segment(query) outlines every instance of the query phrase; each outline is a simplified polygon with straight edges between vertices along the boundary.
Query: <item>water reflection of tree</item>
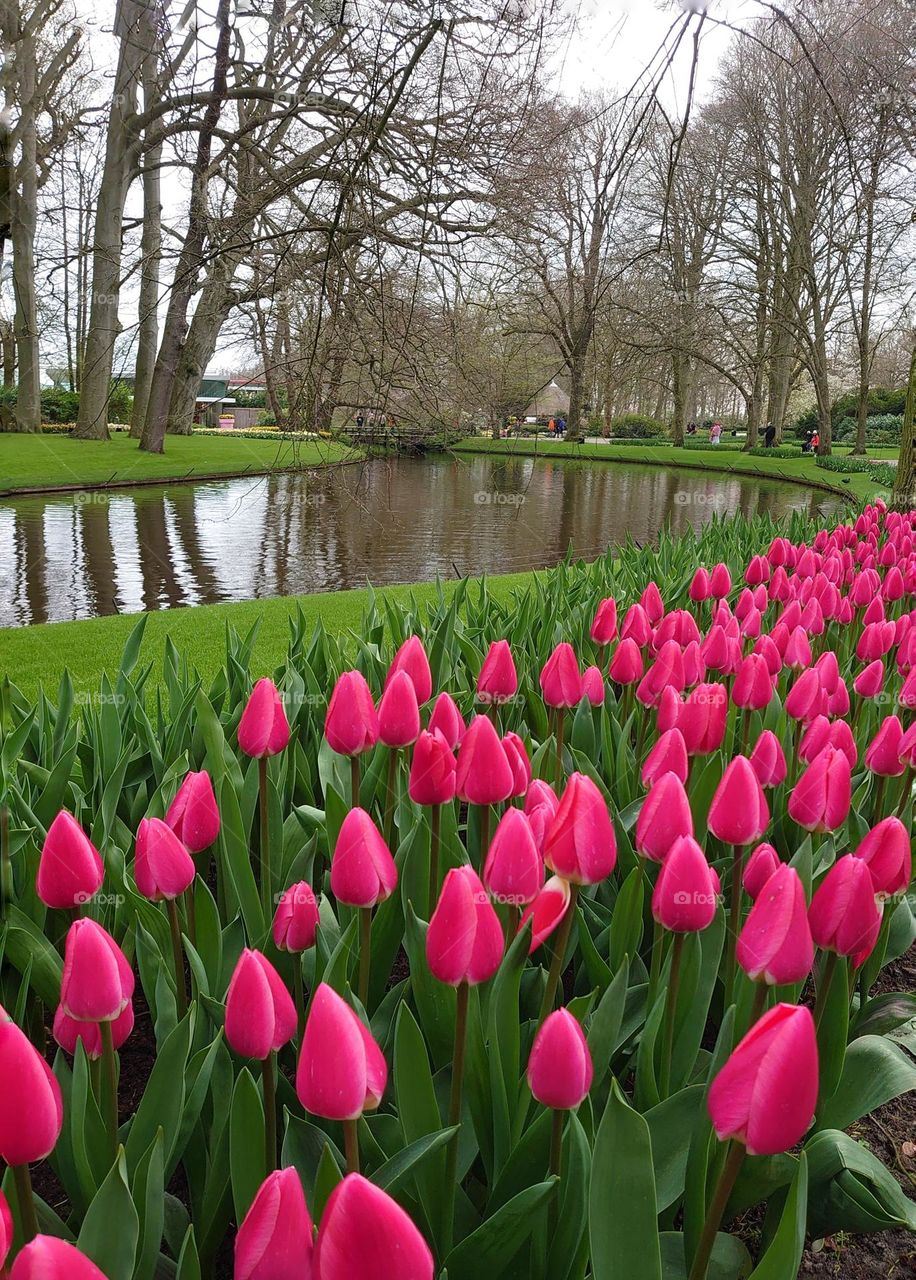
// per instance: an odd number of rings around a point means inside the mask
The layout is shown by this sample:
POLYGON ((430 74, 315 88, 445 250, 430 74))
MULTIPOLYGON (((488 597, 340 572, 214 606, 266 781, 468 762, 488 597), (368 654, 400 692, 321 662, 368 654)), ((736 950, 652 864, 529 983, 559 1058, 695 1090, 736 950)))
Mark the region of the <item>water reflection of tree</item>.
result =
POLYGON ((18 567, 17 580, 17 595, 25 604, 27 612, 25 622, 43 622, 49 619, 49 601, 47 587, 47 566, 46 543, 43 517, 45 505, 27 503, 23 509, 17 508, 15 512, 14 545, 18 567))
POLYGON ((176 607, 188 602, 176 579, 174 569, 174 556, 169 537, 165 494, 157 493, 144 493, 138 490, 134 498, 137 526, 138 549, 144 608, 176 607))
POLYGON ((117 563, 111 527, 111 514, 108 502, 89 501, 81 504, 77 521, 77 533, 82 549, 82 560, 87 602, 97 614, 105 615, 118 612, 116 579, 117 563))

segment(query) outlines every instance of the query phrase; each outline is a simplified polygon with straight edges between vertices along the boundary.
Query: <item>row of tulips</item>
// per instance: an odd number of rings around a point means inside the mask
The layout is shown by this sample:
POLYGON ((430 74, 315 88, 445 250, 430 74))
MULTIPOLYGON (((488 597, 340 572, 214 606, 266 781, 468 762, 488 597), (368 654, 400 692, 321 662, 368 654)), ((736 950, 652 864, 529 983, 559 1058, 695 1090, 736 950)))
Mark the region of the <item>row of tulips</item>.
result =
POLYGON ((916 692, 914 520, 874 507, 834 530, 774 532, 766 552, 740 556, 720 526, 704 536, 726 553, 708 572, 663 538, 650 582, 643 550, 573 574, 566 565, 518 602, 495 641, 491 603, 460 592, 423 628, 417 619, 381 672, 381 626, 366 620, 359 666, 333 672, 324 635, 295 635, 282 677, 243 687, 253 637, 239 643, 209 694, 170 654, 154 727, 130 680, 141 632, 80 736, 70 723, 66 679, 56 705, 28 709, 7 685, 2 703, 4 954, 0 1032, 0 1154, 6 1163, 0 1249, 18 1278, 218 1276, 221 1242, 233 1219, 236 1280, 489 1275, 603 1279, 627 1272, 655 1280, 747 1275, 752 1265, 742 1240, 719 1229, 743 1208, 768 1199, 758 1276, 796 1276, 805 1232, 916 1224, 916 1212, 887 1170, 843 1129, 916 1082, 905 1029, 916 1005, 907 995, 871 995, 880 970, 913 943, 911 824, 916 692), (159 1051, 138 1107, 122 1123, 123 1067, 144 1031, 159 1051), (48 1157, 70 1203, 62 1217, 33 1193, 30 1166, 48 1157), (543 616, 568 630, 540 653, 543 616), (60 1048, 51 1071, 44 1052, 48 1031, 60 1048))

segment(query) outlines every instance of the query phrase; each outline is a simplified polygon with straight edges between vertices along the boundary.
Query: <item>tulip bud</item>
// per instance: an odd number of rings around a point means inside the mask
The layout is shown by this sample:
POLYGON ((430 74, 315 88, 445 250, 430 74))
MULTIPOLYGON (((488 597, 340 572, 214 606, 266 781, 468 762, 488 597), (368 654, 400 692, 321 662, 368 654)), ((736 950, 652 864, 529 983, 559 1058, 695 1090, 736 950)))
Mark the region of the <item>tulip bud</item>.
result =
POLYGON ((904 765, 900 757, 900 748, 903 737, 903 727, 897 715, 889 715, 882 722, 877 732, 865 752, 865 763, 869 770, 877 775, 888 777, 899 777, 904 771, 904 765))
POLYGON ((692 815, 688 799, 682 783, 674 773, 666 773, 658 777, 653 783, 641 807, 636 824, 635 843, 637 851, 656 862, 662 862, 676 839, 682 836, 693 836, 694 829, 692 815))
POLYGON ((187 850, 193 854, 202 852, 216 841, 220 828, 220 816, 209 773, 205 771, 187 773, 167 812, 165 820, 187 850))
POLYGON ((707 755, 717 750, 724 740, 728 707, 727 690, 721 683, 704 683, 696 686, 688 696, 680 714, 678 725, 683 736, 688 755, 707 755))
POLYGON ((104 876, 103 862, 98 852, 70 813, 63 809, 57 815, 48 829, 42 848, 36 880, 37 895, 46 906, 57 909, 70 909, 91 899, 101 886, 104 876))
POLYGON ((610 680, 619 685, 625 686, 636 683, 642 678, 644 667, 643 659, 639 646, 633 638, 623 638, 618 644, 609 666, 608 673, 610 680))
POLYGON ((810 831, 834 831, 843 824, 849 811, 851 799, 851 771, 849 761, 845 753, 828 744, 805 770, 789 797, 788 813, 797 824, 810 831))
MULTIPOLYGON (((58 1006, 53 1023, 53 1037, 66 1053, 75 1056, 78 1042, 82 1042, 85 1053, 90 1060, 97 1060, 102 1057, 103 1047, 99 1022, 79 1021, 66 1014, 62 1006, 58 1006)), ((110 1023, 113 1048, 117 1052, 127 1040, 134 1027, 134 1014, 132 1005, 129 1001, 119 1016, 110 1023)))
POLYGON ((121 1014, 131 999, 134 988, 133 972, 120 947, 107 931, 91 918, 80 918, 71 925, 66 938, 64 963, 61 981, 61 1006, 66 1014, 77 1021, 112 1022, 121 1014))
POLYGON ((761 710, 768 706, 773 694, 773 684, 766 661, 762 656, 753 653, 744 658, 736 674, 732 690, 732 700, 736 706, 753 710, 761 710))
POLYGON ((578 1107, 588 1094, 593 1080, 593 1066, 590 1052, 580 1024, 567 1009, 557 1009, 546 1018, 536 1034, 528 1062, 527 1077, 533 1097, 544 1106, 557 1110, 572 1110, 578 1107))
POLYGON ((749 845, 760 839, 769 824, 770 817, 768 805, 759 781, 748 759, 738 755, 729 763, 717 788, 710 806, 707 822, 708 829, 715 837, 725 843, 735 845, 749 845))
POLYGON ((644 648, 651 640, 652 626, 642 606, 638 603, 634 603, 627 611, 620 632, 621 642, 631 638, 640 650, 644 648))
POLYGON ((292 999, 277 971, 264 955, 257 951, 244 948, 241 953, 230 981, 226 1002, 225 1027, 227 1041, 238 1055, 263 1061, 288 1042, 296 1031, 297 1013, 292 999))
POLYGON ((691 836, 681 836, 674 841, 662 863, 652 897, 652 911, 654 919, 664 928, 677 933, 698 932, 707 928, 715 917, 719 893, 719 886, 701 848, 691 836))
POLYGON ((73 1245, 58 1237, 39 1234, 23 1248, 17 1256, 10 1273, 10 1280, 106 1280, 104 1273, 88 1258, 73 1245))
POLYGON ((174 831, 161 819, 153 817, 142 819, 137 830, 134 873, 137 889, 144 896, 154 901, 175 899, 187 890, 195 878, 196 870, 193 859, 174 831))
POLYGON ((14 1228, 12 1216, 9 1205, 1 1190, 0 1193, 0 1275, 5 1274, 3 1270, 6 1260, 12 1246, 14 1233, 14 1228))
POLYGON ((785 711, 793 719, 804 722, 809 722, 819 714, 824 699, 824 695, 819 674, 816 668, 810 667, 796 679, 785 700, 785 711))
POLYGON ((795 869, 787 864, 780 864, 758 895, 737 940, 736 960, 752 981, 762 980, 769 985, 785 985, 802 981, 809 975, 813 962, 813 945, 807 917, 807 904, 803 885, 795 869))
POLYGON ((503 934, 499 920, 479 878, 470 866, 464 865, 447 871, 438 902, 427 930, 426 952, 429 969, 439 981, 456 987, 463 983, 474 985, 487 981, 497 970, 503 955, 503 934))
POLYGON ((689 772, 689 763, 683 736, 678 728, 672 728, 661 734, 650 751, 642 768, 641 779, 644 786, 651 786, 663 773, 670 772, 676 775, 681 783, 686 783, 689 772))
POLYGON ((238 1230, 235 1242, 233 1280, 305 1280, 312 1275, 313 1228, 299 1175, 294 1166, 271 1172, 258 1190, 238 1230))
POLYGON ((618 632, 617 604, 613 597, 608 597, 600 602, 591 626, 590 633, 592 639, 595 643, 603 646, 611 643, 616 639, 618 632))
POLYGON ((378 709, 379 740, 387 746, 395 749, 405 747, 414 743, 419 735, 421 726, 419 708, 414 684, 407 672, 402 669, 393 673, 384 690, 378 709))
POLYGON ((808 915, 812 937, 819 947, 852 958, 854 968, 863 963, 874 949, 881 928, 882 912, 878 904, 870 870, 865 861, 853 855, 846 855, 835 862, 814 893, 808 915))
POLYGON ((765 729, 761 734, 750 756, 750 762, 763 788, 780 786, 787 774, 787 765, 781 745, 773 732, 765 729))
POLYGON ((417 700, 421 706, 432 696, 432 675, 428 659, 421 640, 416 636, 410 636, 399 648, 390 666, 386 678, 385 689, 396 672, 403 670, 409 675, 414 684, 417 700))
POLYGON ((551 870, 574 884, 594 884, 610 876, 616 863, 616 838, 606 801, 595 783, 585 775, 575 772, 570 776, 545 839, 544 861, 551 870))
POLYGON ((524 812, 528 818, 534 840, 539 851, 542 855, 547 832, 558 807, 558 800, 552 788, 542 780, 533 780, 525 797, 524 812))
POLYGON ((664 603, 659 589, 655 581, 650 581, 644 589, 639 602, 649 621, 654 626, 660 621, 664 613, 664 603))
POLYGON ((524 742, 517 733, 509 731, 501 740, 503 748, 513 774, 513 789, 511 793, 513 797, 520 797, 526 795, 531 779, 531 765, 524 742))
POLYGON ((812 659, 811 649, 807 634, 801 626, 796 626, 791 632, 783 654, 784 663, 791 668, 799 670, 809 667, 812 659))
POLYGON ((0 1006, 0 1157, 10 1165, 23 1165, 44 1159, 53 1149, 61 1132, 63 1114, 61 1092, 58 1082, 43 1058, 0 1006))
POLYGON ((520 906, 532 902, 542 887, 544 878, 543 863, 535 842, 528 819, 519 808, 508 808, 498 823, 487 854, 483 876, 483 881, 490 893, 500 902, 520 906))
POLYGON ((405 1211, 384 1191, 357 1173, 345 1177, 331 1193, 322 1216, 315 1249, 313 1272, 314 1280, 432 1280, 434 1271, 432 1255, 424 1239, 405 1211))
POLYGON ((315 945, 317 928, 320 922, 319 906, 311 886, 304 880, 292 885, 281 895, 272 925, 273 941, 278 950, 296 953, 309 949, 315 945))
POLYGON ((704 567, 699 567, 696 571, 691 581, 688 591, 689 598, 696 603, 701 603, 710 597, 710 581, 708 572, 704 567))
POLYGON ((448 803, 454 798, 456 782, 456 762, 448 743, 439 729, 420 732, 413 754, 408 790, 413 803, 424 805, 432 805, 448 803))
POLYGON ((458 746, 465 732, 465 724, 455 701, 447 692, 441 692, 436 700, 428 725, 428 730, 431 734, 437 730, 441 733, 452 752, 458 746))
POLYGON ((664 687, 658 702, 656 721, 656 727, 659 734, 663 735, 678 726, 682 710, 684 705, 680 694, 673 686, 668 685, 664 687))
POLYGON ((331 890, 339 901, 355 907, 370 908, 390 897, 397 884, 397 870, 390 851, 381 834, 370 816, 364 809, 358 807, 350 810, 344 819, 337 838, 331 864, 331 890))
POLYGON ((241 717, 238 729, 238 740, 241 750, 250 757, 263 758, 277 754, 287 747, 290 735, 290 729, 279 691, 271 679, 263 678, 256 683, 241 717))
POLYGON ((379 722, 369 685, 359 670, 351 670, 343 673, 336 682, 328 706, 325 721, 325 736, 332 749, 339 754, 354 757, 375 746, 379 737, 379 722))
POLYGON ((602 706, 604 702, 605 691, 604 678, 600 669, 593 665, 585 669, 582 678, 582 692, 592 706, 602 706))
POLYGON ((541 670, 540 681, 543 699, 546 705, 553 707, 571 707, 577 705, 582 695, 582 681, 575 653, 571 645, 565 642, 558 644, 541 670))
POLYGON ((719 1140, 734 1139, 744 1144, 749 1155, 774 1155, 788 1150, 800 1141, 813 1119, 817 1101, 819 1078, 817 1045, 813 1017, 806 1007, 778 1004, 762 1016, 741 1041, 712 1082, 708 1096, 708 1110, 719 1140))
POLYGON ((854 856, 862 860, 868 865, 876 893, 893 896, 906 891, 912 877, 912 859, 909 832, 897 816, 890 816, 875 824, 854 852, 854 856))
POLYGON ((712 596, 717 599, 725 598, 730 592, 732 588, 730 571, 724 563, 719 563, 713 567, 710 577, 710 591, 712 596))
POLYGON ((753 851, 745 863, 742 879, 742 884, 745 891, 752 900, 756 900, 765 885, 772 875, 777 871, 781 864, 779 856, 771 844, 761 843, 753 851))
POLYGON ((484 703, 504 703, 514 696, 518 688, 518 678, 510 647, 507 640, 503 639, 492 643, 482 665, 477 682, 477 698, 484 703))
POLYGON ((467 802, 481 805, 500 803, 512 795, 515 781, 513 771, 496 730, 487 716, 475 716, 470 722, 459 747, 456 771, 456 788, 458 796, 467 802))
POLYGON ((324 1118, 339 1121, 358 1118, 364 1111, 377 1109, 387 1085, 387 1064, 377 1043, 357 1015, 330 986, 321 982, 315 992, 305 1026, 296 1076, 296 1093, 306 1111, 324 1118))
POLYGON ((552 876, 546 882, 533 902, 525 910, 519 923, 522 929, 530 918, 532 925, 532 935, 529 951, 529 955, 550 936, 562 922, 571 903, 571 892, 569 882, 558 876, 552 876))

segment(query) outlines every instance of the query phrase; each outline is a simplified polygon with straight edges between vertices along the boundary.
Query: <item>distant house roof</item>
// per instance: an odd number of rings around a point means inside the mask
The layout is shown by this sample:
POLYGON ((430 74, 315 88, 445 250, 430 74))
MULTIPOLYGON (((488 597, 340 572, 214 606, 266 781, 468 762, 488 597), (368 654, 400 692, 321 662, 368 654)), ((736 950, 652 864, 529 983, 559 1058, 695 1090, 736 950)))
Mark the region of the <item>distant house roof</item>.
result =
POLYGON ((569 412, 570 400, 568 394, 562 390, 555 381, 551 381, 548 385, 540 390, 526 410, 524 417, 555 417, 559 415, 565 415, 569 412))

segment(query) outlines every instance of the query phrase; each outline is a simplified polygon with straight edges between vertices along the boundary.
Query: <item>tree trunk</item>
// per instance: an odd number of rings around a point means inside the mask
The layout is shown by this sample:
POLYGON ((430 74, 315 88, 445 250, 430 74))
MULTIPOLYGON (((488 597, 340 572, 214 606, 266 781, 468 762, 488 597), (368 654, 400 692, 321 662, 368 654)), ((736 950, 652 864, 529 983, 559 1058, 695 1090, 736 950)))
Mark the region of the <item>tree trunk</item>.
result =
POLYGON ((223 281, 231 272, 222 273, 210 277, 201 292, 177 365, 168 409, 168 426, 170 433, 187 434, 192 428, 195 405, 202 377, 215 349, 220 330, 231 308, 232 295, 223 281))
POLYGON ((913 509, 916 504, 916 339, 914 339, 905 406, 900 448, 895 480, 891 497, 891 504, 894 509, 907 512, 913 509))
MULTIPOLYGON (((158 311, 160 283, 161 243, 161 192, 160 165, 162 149, 161 143, 145 153, 143 163, 143 228, 141 240, 141 273, 139 299, 138 337, 130 436, 140 439, 145 420, 156 357, 158 338, 158 311)), ((151 53, 143 64, 144 107, 152 106, 157 84, 155 55, 151 53)))
POLYGON ((12 326, 3 322, 0 326, 0 344, 2 344, 2 354, 3 384, 4 388, 11 388, 15 381, 16 359, 16 346, 12 326))
POLYGON ((39 337, 35 280, 34 245, 37 223, 38 181, 38 142, 35 94, 37 77, 35 36, 26 30, 16 45, 15 64, 17 71, 19 100, 24 118, 20 146, 20 157, 13 186, 11 232, 13 256, 14 328, 17 356, 18 377, 15 416, 16 430, 22 432, 41 432, 39 337))
POLYGON ((570 443, 579 441, 582 436, 582 416, 584 381, 584 357, 578 350, 569 361, 570 383, 570 401, 567 422, 567 439, 570 443))
POLYGON ((673 398, 672 427, 672 442, 677 447, 682 447, 684 443, 687 419, 687 380, 685 366, 685 359, 681 351, 676 348, 672 354, 672 376, 673 398))

